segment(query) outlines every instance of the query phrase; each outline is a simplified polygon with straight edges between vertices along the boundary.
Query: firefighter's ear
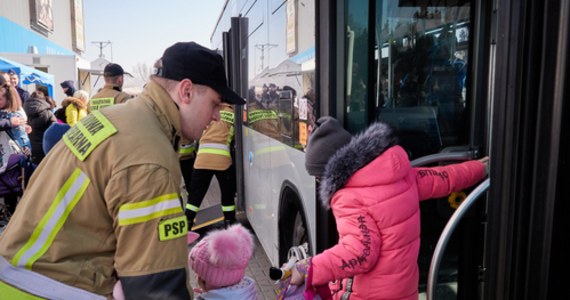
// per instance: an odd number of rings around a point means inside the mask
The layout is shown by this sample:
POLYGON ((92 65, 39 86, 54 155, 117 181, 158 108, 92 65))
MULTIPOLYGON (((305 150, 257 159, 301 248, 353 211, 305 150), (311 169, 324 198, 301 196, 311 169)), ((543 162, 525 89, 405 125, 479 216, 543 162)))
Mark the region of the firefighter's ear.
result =
POLYGON ((180 82, 179 89, 179 97, 181 101, 182 102, 187 104, 190 103, 193 97, 193 84, 191 80, 189 79, 184 79, 180 82))

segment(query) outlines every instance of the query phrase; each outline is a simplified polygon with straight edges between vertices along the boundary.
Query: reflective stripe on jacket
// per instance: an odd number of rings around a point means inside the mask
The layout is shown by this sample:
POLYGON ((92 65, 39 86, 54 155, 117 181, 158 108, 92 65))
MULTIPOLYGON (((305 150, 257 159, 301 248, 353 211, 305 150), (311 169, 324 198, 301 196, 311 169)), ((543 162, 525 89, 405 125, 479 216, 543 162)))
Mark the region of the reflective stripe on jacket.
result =
POLYGON ((76 288, 62 283, 37 273, 25 269, 12 266, 10 263, 0 256, 0 295, 2 295, 2 299, 66 299, 89 300, 106 299, 105 297, 76 288))
POLYGON ((211 122, 204 132, 200 140, 196 160, 194 164, 195 169, 219 170, 220 171, 228 169, 232 164, 231 150, 230 148, 234 135, 234 115, 233 106, 226 104, 224 104, 220 112, 220 120, 211 122))

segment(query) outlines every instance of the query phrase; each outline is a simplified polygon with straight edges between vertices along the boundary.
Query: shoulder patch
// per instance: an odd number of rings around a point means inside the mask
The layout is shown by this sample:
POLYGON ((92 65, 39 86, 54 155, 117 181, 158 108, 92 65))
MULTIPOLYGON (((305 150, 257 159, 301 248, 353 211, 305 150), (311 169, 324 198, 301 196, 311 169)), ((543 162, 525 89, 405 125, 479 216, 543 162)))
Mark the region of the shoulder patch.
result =
POLYGON ((95 148, 106 139, 116 133, 117 129, 113 125, 104 115, 97 111, 95 111, 84 118, 64 134, 63 138, 66 145, 80 161, 84 161, 95 148))
POLYGON ((108 97, 104 98, 95 98, 90 100, 89 103, 90 110, 93 112, 101 109, 104 107, 110 106, 114 105, 115 99, 112 97, 108 97))
POLYGON ((188 225, 186 216, 179 217, 163 220, 159 222, 158 229, 158 235, 160 241, 165 241, 187 236, 188 230, 188 225))

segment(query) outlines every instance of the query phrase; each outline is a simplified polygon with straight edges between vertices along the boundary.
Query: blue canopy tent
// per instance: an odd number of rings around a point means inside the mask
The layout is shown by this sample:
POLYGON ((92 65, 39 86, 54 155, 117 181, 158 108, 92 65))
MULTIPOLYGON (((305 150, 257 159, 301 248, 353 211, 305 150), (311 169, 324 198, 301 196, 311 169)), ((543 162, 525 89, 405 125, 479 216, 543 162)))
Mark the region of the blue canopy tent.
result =
POLYGON ((49 94, 52 98, 54 95, 53 90, 54 80, 54 76, 23 64, 19 63, 0 57, 0 71, 7 72, 11 70, 18 74, 20 77, 20 84, 37 84, 47 86, 49 94))

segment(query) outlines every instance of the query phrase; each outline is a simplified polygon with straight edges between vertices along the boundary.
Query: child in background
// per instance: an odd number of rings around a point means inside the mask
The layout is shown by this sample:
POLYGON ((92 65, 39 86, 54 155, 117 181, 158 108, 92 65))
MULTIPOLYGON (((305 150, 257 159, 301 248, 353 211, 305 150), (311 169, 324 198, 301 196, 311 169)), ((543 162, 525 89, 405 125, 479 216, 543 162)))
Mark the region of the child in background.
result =
POLYGON ((194 296, 196 300, 231 299, 253 300, 258 299, 255 283, 250 277, 245 276, 245 271, 253 254, 253 237, 249 231, 240 224, 235 224, 226 229, 209 232, 203 239, 194 246, 190 252, 188 260, 191 268, 197 276, 199 287, 194 289, 195 294, 194 296))
POLYGON ((317 294, 323 299, 408 299, 418 299, 418 282, 419 272, 417 264, 420 242, 420 220, 419 201, 442 197, 471 186, 484 178, 487 173, 488 158, 440 167, 426 168, 413 168, 404 149, 399 146, 391 128, 383 123, 373 124, 361 134, 352 137, 335 118, 323 117, 318 120, 308 142, 305 165, 308 173, 316 177, 320 183, 319 190, 320 199, 326 208, 331 208, 336 221, 339 239, 336 245, 313 257, 302 261, 292 268, 291 284, 297 285, 306 284, 305 299, 313 299, 317 294))

